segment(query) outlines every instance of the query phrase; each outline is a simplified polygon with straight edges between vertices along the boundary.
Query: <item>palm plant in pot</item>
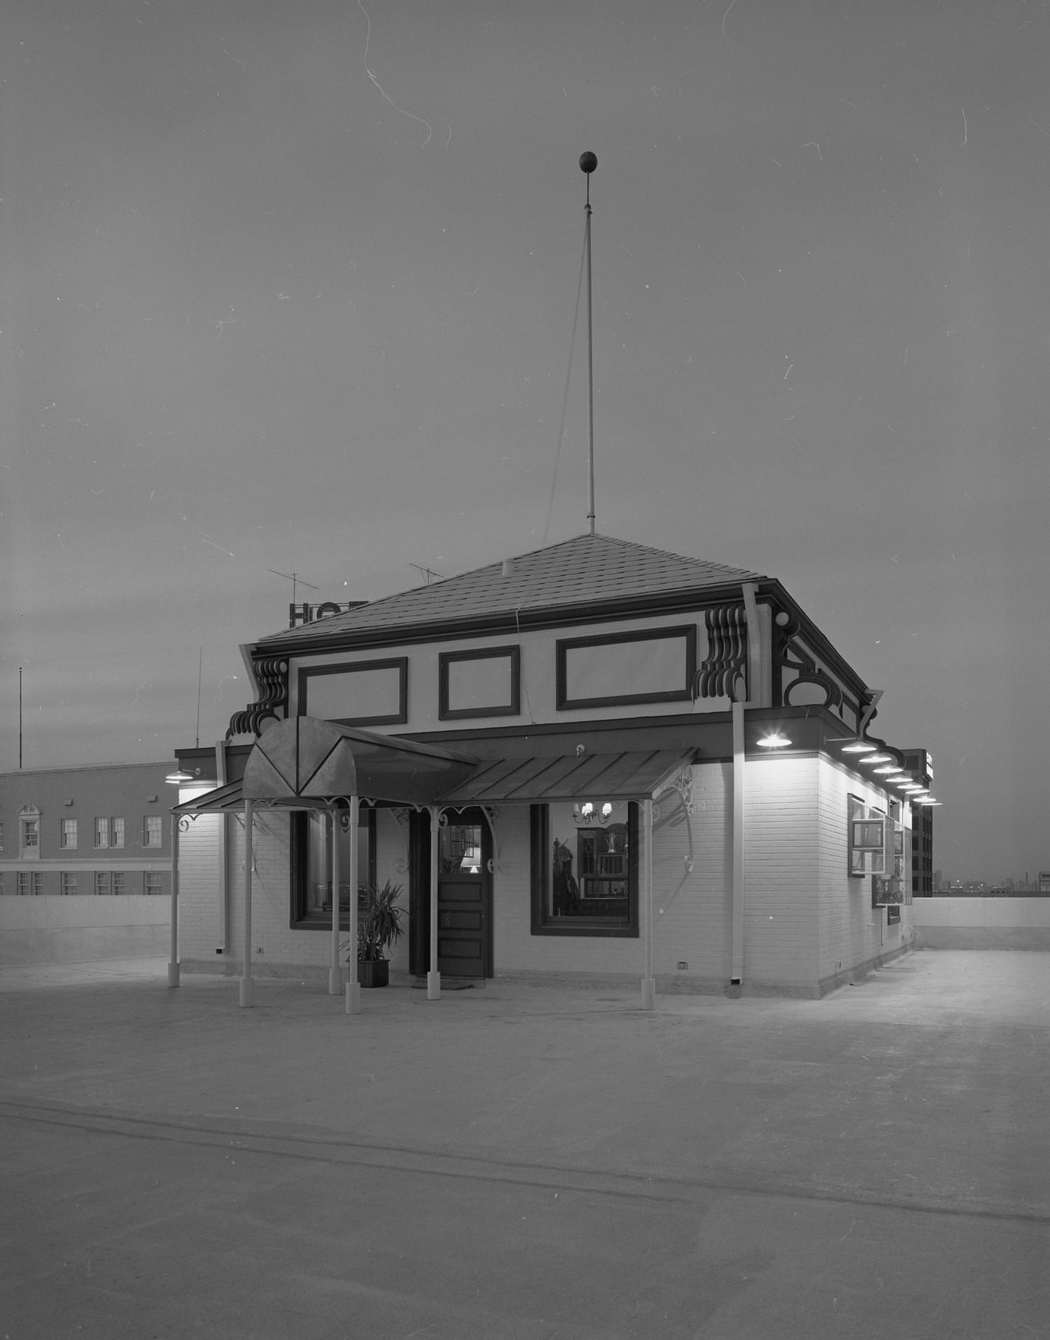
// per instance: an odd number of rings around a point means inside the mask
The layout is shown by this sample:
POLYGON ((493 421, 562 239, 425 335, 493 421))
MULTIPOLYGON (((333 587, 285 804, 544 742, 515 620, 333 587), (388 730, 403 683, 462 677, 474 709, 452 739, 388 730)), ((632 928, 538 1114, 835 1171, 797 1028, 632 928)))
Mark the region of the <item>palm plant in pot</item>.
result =
POLYGON ((403 887, 388 880, 379 889, 374 885, 360 886, 358 894, 357 960, 359 984, 363 987, 387 986, 389 979, 389 962, 384 952, 399 940, 404 930, 402 923, 404 912, 398 901, 403 887))

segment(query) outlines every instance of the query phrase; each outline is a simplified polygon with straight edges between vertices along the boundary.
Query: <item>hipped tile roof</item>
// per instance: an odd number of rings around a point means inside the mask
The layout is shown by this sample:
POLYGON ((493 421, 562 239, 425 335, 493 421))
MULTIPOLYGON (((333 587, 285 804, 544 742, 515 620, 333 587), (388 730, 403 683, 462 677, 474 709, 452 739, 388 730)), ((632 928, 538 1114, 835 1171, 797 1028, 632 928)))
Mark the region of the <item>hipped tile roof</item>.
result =
POLYGON ((348 634, 443 624, 545 609, 560 609, 632 598, 727 587, 762 578, 762 574, 683 556, 622 539, 596 534, 585 534, 511 559, 508 573, 500 561, 457 576, 383 598, 338 615, 266 636, 260 643, 337 639, 348 634))

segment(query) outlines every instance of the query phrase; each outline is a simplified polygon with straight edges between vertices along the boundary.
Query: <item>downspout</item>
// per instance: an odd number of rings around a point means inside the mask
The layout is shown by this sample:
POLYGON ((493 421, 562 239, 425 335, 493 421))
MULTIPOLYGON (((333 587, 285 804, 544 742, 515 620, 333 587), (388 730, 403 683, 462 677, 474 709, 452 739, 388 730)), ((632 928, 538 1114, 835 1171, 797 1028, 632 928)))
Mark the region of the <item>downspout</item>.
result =
POLYGON ((642 906, 643 960, 643 974, 641 984, 641 1008, 648 1010, 655 1009, 656 988, 655 967, 655 928, 653 874, 653 799, 650 797, 641 802, 643 827, 642 906))
POLYGON ((763 668, 756 659, 760 651, 764 658, 767 650, 762 647, 761 630, 756 601, 756 585, 752 582, 744 582, 741 587, 748 633, 748 685, 743 699, 734 698, 731 705, 733 761, 731 905, 730 987, 742 987, 744 964, 744 912, 746 892, 745 871, 745 780, 746 757, 745 706, 750 697, 751 680, 757 678, 760 685, 764 676, 755 672, 763 668))
POLYGON ((170 941, 170 955, 168 967, 168 983, 170 989, 180 986, 180 968, 178 956, 178 890, 179 868, 179 816, 173 813, 171 823, 172 861, 171 876, 170 941))

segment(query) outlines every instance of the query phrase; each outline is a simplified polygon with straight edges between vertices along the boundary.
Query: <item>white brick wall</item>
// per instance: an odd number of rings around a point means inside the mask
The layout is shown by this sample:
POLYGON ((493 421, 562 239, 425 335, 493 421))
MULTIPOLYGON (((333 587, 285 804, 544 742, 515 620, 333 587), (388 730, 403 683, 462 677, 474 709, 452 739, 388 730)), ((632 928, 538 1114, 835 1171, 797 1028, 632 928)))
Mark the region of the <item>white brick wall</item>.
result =
POLYGON ((817 847, 816 758, 776 756, 747 760, 744 813, 745 881, 743 987, 756 986, 801 988, 815 986, 817 957, 816 940, 818 865, 817 847))
MULTIPOLYGON (((911 944, 914 938, 912 907, 908 903, 901 907, 901 922, 888 926, 885 909, 871 907, 872 879, 870 873, 859 878, 848 875, 848 842, 847 811, 849 794, 860 797, 867 805, 887 809, 887 796, 867 778, 838 763, 821 758, 818 772, 819 834, 819 922, 817 976, 822 981, 851 972, 911 944)), ((910 861, 910 808, 904 804, 905 854, 910 861)), ((906 867, 905 890, 910 889, 910 870, 906 867)))

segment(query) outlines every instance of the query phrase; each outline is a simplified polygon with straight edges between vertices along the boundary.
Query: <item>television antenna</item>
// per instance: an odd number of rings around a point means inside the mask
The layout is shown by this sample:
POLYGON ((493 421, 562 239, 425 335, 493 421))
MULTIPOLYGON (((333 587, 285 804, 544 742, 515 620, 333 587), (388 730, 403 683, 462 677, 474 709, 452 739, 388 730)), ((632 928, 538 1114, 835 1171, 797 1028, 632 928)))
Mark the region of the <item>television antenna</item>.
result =
POLYGON ((321 589, 319 587, 304 580, 294 571, 287 573, 272 569, 268 569, 268 571, 292 582, 292 603, 295 604, 297 584, 315 590, 321 589))
POLYGON ((432 578, 442 578, 443 575, 435 571, 424 565, 410 562, 409 566, 417 570, 423 578, 425 585, 429 585, 432 578))

